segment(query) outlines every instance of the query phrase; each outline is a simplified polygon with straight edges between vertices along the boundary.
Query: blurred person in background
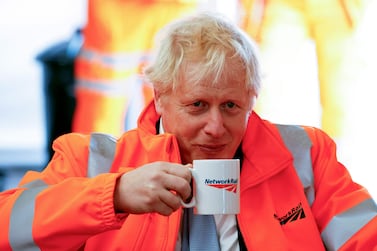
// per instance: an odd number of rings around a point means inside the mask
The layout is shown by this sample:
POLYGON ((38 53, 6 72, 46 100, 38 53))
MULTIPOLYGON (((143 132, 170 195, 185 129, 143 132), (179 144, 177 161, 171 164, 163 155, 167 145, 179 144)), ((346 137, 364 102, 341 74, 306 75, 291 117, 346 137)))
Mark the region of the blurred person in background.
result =
POLYGON ((83 30, 84 45, 75 61, 75 83, 76 107, 74 112, 72 130, 76 132, 89 133, 95 131, 107 132, 119 136, 122 132, 135 126, 138 114, 142 109, 152 98, 152 88, 140 78, 140 71, 144 64, 150 60, 150 51, 155 33, 165 24, 180 16, 197 10, 198 0, 89 0, 87 10, 87 22, 83 30))
POLYGON ((300 51, 304 44, 310 41, 314 42, 318 74, 320 113, 319 117, 321 128, 328 133, 340 144, 344 138, 348 120, 347 116, 353 116, 348 112, 353 103, 353 93, 357 89, 359 77, 363 65, 360 61, 359 49, 355 42, 355 36, 364 12, 370 0, 241 0, 241 7, 243 14, 241 21, 241 27, 258 42, 261 53, 261 60, 264 74, 264 87, 266 91, 260 96, 256 110, 270 120, 284 122, 292 113, 291 123, 295 121, 302 123, 302 118, 314 118, 305 105, 309 100, 316 103, 318 92, 306 90, 313 90, 308 84, 309 77, 306 73, 307 63, 310 59, 306 58, 304 62, 299 61, 300 51), (298 67, 302 68, 298 72, 298 67))
POLYGON ((276 124, 263 119, 253 110, 261 87, 260 71, 256 48, 253 42, 237 24, 216 13, 202 13, 172 22, 161 31, 155 57, 144 70, 145 80, 153 85, 154 98, 140 115, 137 129, 126 131, 118 138, 99 133, 86 134, 72 133, 61 136, 52 144, 56 154, 42 172, 29 171, 23 178, 18 187, 0 193, 0 250, 215 250, 310 250, 370 251, 377 247, 377 205, 367 190, 353 181, 347 170, 337 159, 335 142, 323 131, 314 127, 276 124), (181 201, 190 198, 192 161, 196 159, 217 159, 236 158, 241 160, 240 193, 240 213, 236 215, 193 215, 181 207, 181 201), (210 242, 208 233, 193 237, 206 226, 212 227, 214 241, 210 242), (193 219, 186 225, 184 220, 187 216, 198 219, 199 227, 193 219), (200 249, 192 249, 195 243, 200 249))

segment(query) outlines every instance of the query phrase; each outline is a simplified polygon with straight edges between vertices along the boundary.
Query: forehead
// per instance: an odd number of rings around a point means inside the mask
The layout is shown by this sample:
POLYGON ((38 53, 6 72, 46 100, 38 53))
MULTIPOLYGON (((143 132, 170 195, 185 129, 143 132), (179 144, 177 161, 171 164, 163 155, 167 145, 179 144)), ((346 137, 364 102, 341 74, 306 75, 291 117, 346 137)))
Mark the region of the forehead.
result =
POLYGON ((180 83, 177 89, 179 89, 182 91, 190 93, 194 93, 197 91, 205 91, 210 93, 208 94, 212 94, 212 92, 220 92, 227 93, 242 92, 246 93, 247 91, 246 85, 243 81, 239 81, 236 79, 222 79, 215 81, 213 79, 209 78, 195 83, 196 82, 185 81, 180 83))
POLYGON ((241 103, 247 103, 250 99, 251 92, 247 90, 245 85, 238 82, 230 82, 221 80, 215 84, 211 82, 200 81, 200 82, 193 84, 189 82, 184 82, 180 83, 176 90, 172 94, 176 99, 183 103, 188 102, 192 102, 198 100, 216 102, 221 102, 230 101, 241 103))
POLYGON ((212 67, 202 63, 187 63, 181 70, 181 74, 180 81, 179 85, 184 83, 185 87, 189 86, 194 87, 199 85, 203 87, 208 87, 221 89, 222 88, 229 88, 234 87, 247 89, 246 80, 246 71, 244 67, 237 62, 233 62, 229 61, 222 67, 221 71, 214 71, 212 67))

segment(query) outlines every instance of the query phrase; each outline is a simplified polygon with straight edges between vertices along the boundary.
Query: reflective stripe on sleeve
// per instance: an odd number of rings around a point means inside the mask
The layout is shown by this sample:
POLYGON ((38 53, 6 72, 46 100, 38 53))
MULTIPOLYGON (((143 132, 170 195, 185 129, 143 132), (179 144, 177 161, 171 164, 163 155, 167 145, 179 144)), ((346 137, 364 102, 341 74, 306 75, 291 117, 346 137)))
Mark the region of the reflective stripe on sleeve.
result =
MULTIPOLYGON (((99 74, 102 77, 90 78, 85 78, 78 74, 75 81, 75 87, 78 91, 80 89, 93 91, 104 95, 119 96, 123 97, 127 94, 133 93, 135 88, 139 85, 141 86, 144 82, 140 74, 138 73, 143 62, 148 62, 150 57, 149 53, 129 52, 131 53, 102 53, 90 50, 86 48, 82 48, 77 58, 81 60, 86 61, 94 67, 92 70, 96 70, 94 66, 98 64, 109 69, 111 73, 110 76, 99 74)), ((83 71, 87 72, 86 67, 83 71)))
POLYGON ((276 124, 286 146, 290 151, 293 156, 294 160, 294 166, 297 173, 303 185, 304 189, 309 205, 313 204, 315 194, 314 187, 314 177, 310 152, 310 149, 312 145, 311 141, 305 130, 302 127, 293 125, 282 125, 276 124))
POLYGON ((107 134, 99 133, 92 133, 91 136, 89 150, 88 168, 87 177, 94 177, 102 173, 106 173, 110 171, 113 160, 115 154, 116 144, 116 139, 112 136, 107 134))
POLYGON ((151 57, 149 52, 143 52, 117 53, 109 54, 111 53, 102 53, 91 50, 87 48, 82 48, 78 54, 78 58, 89 62, 99 62, 103 65, 109 68, 117 69, 122 70, 131 68, 135 67, 135 62, 145 62, 150 60, 151 57))
MULTIPOLYGON (((12 250, 33 251, 40 250, 33 240, 32 230, 35 211, 35 200, 39 193, 46 189, 49 186, 42 180, 36 180, 25 184, 21 187, 26 188, 16 200, 12 209, 10 217, 9 236, 9 242, 12 250)), ((115 138, 107 134, 93 133, 91 137, 89 149, 88 170, 87 177, 93 177, 101 173, 109 172, 112 164, 115 152, 116 144, 115 138)))
POLYGON ((333 218, 324 230, 321 235, 328 251, 337 250, 351 237, 370 221, 377 216, 377 208, 376 204, 373 199, 368 199, 355 206, 344 212, 333 217, 333 218))
POLYGON ((44 187, 48 185, 43 181, 44 180, 38 179, 36 180, 35 180, 31 182, 24 184, 20 187, 25 188, 34 188, 42 186, 44 187))
POLYGON ((86 80, 77 78, 75 83, 75 87, 77 90, 82 89, 88 90, 106 95, 119 96, 123 97, 127 93, 132 92, 132 88, 135 88, 135 85, 141 85, 142 83, 138 78, 137 76, 132 76, 126 79, 116 80, 86 80))
POLYGON ((13 250, 33 251, 40 250, 33 240, 32 230, 35 208, 35 199, 39 193, 47 188, 47 184, 40 180, 35 181, 25 185, 24 187, 30 187, 23 191, 17 199, 14 204, 11 214, 10 218, 9 235, 9 243, 13 250))

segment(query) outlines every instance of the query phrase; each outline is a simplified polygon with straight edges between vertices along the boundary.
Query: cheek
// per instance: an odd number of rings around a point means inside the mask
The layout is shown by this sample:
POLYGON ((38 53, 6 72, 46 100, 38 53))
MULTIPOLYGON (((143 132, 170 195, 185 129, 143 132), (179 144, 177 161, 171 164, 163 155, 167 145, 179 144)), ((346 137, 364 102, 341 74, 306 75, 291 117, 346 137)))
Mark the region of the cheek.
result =
POLYGON ((245 127, 241 126, 239 126, 234 128, 233 128, 231 132, 231 133, 235 139, 242 139, 245 133, 245 127))
POLYGON ((180 135, 185 138, 193 138, 200 130, 200 128, 192 121, 177 121, 177 130, 178 130, 180 135))
POLYGON ((180 137, 192 134, 192 133, 194 126, 194 120, 190 119, 183 113, 178 112, 173 110, 170 110, 163 113, 163 118, 164 124, 168 130, 168 132, 172 133, 180 137))
POLYGON ((200 124, 194 119, 193 118, 184 120, 183 118, 176 120, 175 133, 176 135, 184 141, 192 141, 199 137, 202 128, 200 124))
POLYGON ((232 135, 236 138, 241 138, 244 136, 246 129, 248 119, 244 120, 243 119, 241 120, 235 120, 231 121, 231 122, 228 128, 229 128, 231 135, 232 135), (239 122, 236 122, 237 121, 239 122))

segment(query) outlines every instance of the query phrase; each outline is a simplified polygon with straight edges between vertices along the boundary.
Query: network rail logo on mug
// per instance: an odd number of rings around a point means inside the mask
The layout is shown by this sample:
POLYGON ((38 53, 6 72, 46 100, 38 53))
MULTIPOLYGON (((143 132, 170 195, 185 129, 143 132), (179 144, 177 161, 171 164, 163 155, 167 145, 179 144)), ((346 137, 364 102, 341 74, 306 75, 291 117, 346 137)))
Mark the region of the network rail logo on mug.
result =
POLYGON ((208 186, 219 189, 224 189, 230 192, 237 193, 238 179, 234 178, 229 178, 231 179, 205 179, 205 184, 208 186))

